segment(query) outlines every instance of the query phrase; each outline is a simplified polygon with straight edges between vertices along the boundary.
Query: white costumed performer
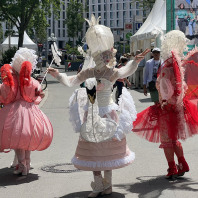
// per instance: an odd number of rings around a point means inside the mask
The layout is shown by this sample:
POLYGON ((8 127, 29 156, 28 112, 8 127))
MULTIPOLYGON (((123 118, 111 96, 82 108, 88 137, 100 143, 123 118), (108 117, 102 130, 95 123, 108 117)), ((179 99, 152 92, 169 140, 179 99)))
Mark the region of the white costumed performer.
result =
POLYGON ((136 118, 136 109, 132 97, 125 87, 122 94, 119 105, 115 104, 112 98, 112 87, 116 80, 120 78, 125 78, 133 74, 137 68, 138 64, 150 50, 146 50, 137 56, 134 61, 129 61, 128 64, 120 69, 115 69, 116 62, 114 57, 116 52, 113 48, 114 44, 114 38, 110 28, 98 24, 98 20, 92 15, 91 21, 88 22, 90 26, 86 34, 86 42, 89 47, 89 52, 85 58, 85 62, 82 71, 76 75, 68 76, 64 73, 59 73, 55 68, 49 68, 50 74, 58 79, 63 84, 70 87, 75 85, 79 85, 86 80, 86 88, 81 88, 76 90, 70 99, 70 120, 72 123, 76 132, 80 132, 80 136, 75 155, 72 160, 72 164, 79 169, 94 172, 94 182, 90 183, 94 191, 87 197, 96 197, 100 194, 110 194, 112 191, 112 170, 115 169, 121 168, 130 164, 135 158, 135 154, 127 147, 125 134, 131 132, 133 122, 136 118), (103 178, 100 171, 104 171, 104 178, 103 178), (90 53, 92 57, 88 57, 90 53))

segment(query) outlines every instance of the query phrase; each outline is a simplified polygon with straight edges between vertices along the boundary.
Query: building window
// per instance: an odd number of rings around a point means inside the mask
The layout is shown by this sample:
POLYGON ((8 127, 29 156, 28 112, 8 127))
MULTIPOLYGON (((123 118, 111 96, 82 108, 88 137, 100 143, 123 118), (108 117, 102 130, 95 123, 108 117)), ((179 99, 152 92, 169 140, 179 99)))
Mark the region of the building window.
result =
POLYGON ((60 37, 60 28, 58 31, 58 37, 60 37))
POLYGON ((63 19, 65 19, 65 12, 63 12, 63 19))
POLYGON ((60 28, 60 20, 58 20, 58 28, 60 28))
POLYGON ((65 5, 64 6, 63 4, 62 9, 65 10, 65 5))
POLYGON ((119 21, 118 19, 117 21, 117 27, 119 27, 120 26, 119 21))
POLYGON ((126 3, 123 3, 123 9, 126 10, 126 3))
POLYGON ((136 2, 136 9, 139 9, 139 2, 136 2))
POLYGON ((123 11, 123 17, 126 18, 126 11, 123 11))
POLYGON ((114 27, 114 21, 112 19, 110 22, 110 27, 114 27))
POLYGON ((95 12, 95 5, 92 5, 92 11, 95 12))
POLYGON ((107 15, 105 11, 104 15, 104 19, 107 19, 107 15))
POLYGON ((51 24, 51 20, 49 18, 48 23, 50 26, 51 24))
POLYGON ((116 4, 117 10, 119 10, 119 4, 116 4))
POLYGON ((67 37, 65 35, 65 30, 63 30, 63 37, 67 37))
POLYGON ((113 4, 110 4, 110 10, 113 11, 113 4))
POLYGON ((98 0, 98 3, 101 3, 101 0, 98 0))
POLYGON ((92 4, 95 4, 95 0, 92 0, 92 4))
POLYGON ((132 18, 133 14, 131 10, 130 13, 130 18, 132 18))
POLYGON ((101 11, 101 5, 98 5, 98 11, 101 11))
POLYGON ((136 10, 136 15, 139 16, 139 10, 136 10))
POLYGON ((104 11, 106 11, 106 5, 104 5, 104 11))
POLYGON ((119 12, 117 12, 117 18, 119 18, 119 12))
POLYGON ((110 18, 113 19, 113 12, 110 12, 110 18))
POLYGON ((51 36, 51 29, 48 29, 48 36, 51 36))

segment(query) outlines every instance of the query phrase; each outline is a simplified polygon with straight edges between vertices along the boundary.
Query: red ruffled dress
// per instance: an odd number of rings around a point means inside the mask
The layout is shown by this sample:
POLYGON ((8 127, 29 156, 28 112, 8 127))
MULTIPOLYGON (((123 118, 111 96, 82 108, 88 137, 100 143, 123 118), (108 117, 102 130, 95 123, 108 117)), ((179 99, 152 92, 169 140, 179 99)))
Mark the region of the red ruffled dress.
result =
POLYGON ((151 106, 139 113, 138 113, 136 121, 132 124, 134 125, 133 132, 143 138, 151 142, 155 142, 156 143, 161 142, 160 148, 171 147, 175 144, 180 144, 178 139, 184 140, 198 133, 198 108, 197 104, 198 94, 198 90, 197 88, 198 82, 190 80, 192 76, 192 69, 198 73, 198 64, 196 64, 192 57, 198 55, 198 51, 194 50, 185 60, 181 61, 176 55, 176 53, 172 52, 172 57, 166 60, 161 67, 157 81, 156 86, 158 90, 159 94, 159 104, 151 106), (163 103, 167 103, 168 104, 163 106, 163 103), (193 81, 194 85, 191 85, 193 81))

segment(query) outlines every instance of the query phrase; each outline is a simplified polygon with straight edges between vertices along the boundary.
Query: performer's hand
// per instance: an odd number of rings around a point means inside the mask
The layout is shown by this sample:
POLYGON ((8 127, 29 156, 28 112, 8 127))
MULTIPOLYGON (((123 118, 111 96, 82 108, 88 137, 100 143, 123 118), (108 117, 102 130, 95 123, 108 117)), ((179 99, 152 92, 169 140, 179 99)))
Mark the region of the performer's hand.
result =
POLYGON ((137 55, 136 55, 134 60, 138 63, 143 59, 144 59, 145 55, 149 53, 151 50, 149 49, 144 50, 142 53, 141 53, 137 55))
POLYGON ((166 100, 163 100, 161 106, 162 111, 164 108, 168 103, 166 100))
POLYGON ((51 67, 49 67, 46 72, 51 73, 49 74, 56 78, 57 77, 59 73, 58 69, 55 69, 51 67))

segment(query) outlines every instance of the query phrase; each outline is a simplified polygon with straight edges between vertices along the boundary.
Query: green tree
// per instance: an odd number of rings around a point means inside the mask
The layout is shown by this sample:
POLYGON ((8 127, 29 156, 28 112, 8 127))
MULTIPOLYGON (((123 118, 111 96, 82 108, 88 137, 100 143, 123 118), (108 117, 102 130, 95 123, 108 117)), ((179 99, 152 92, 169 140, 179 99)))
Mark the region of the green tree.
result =
POLYGON ((3 30, 1 22, 0 25, 0 44, 3 40, 3 30))
MULTIPOLYGON (((13 25, 15 25, 18 31, 19 36, 18 47, 22 47, 23 43, 24 31, 26 31, 31 20, 34 21, 40 12, 41 16, 45 16, 50 15, 51 8, 55 14, 57 14, 59 9, 60 9, 61 0, 1 0, 0 7, 0 20, 5 21, 9 20, 10 21, 11 21, 13 25)), ((36 20, 42 20, 41 24, 46 24, 46 18, 45 21, 43 17, 36 20)))
POLYGON ((79 35, 82 31, 83 27, 84 20, 85 21, 83 17, 83 10, 84 12, 83 4, 81 3, 77 0, 70 0, 69 4, 66 11, 67 16, 67 20, 66 18, 65 22, 67 25, 67 32, 69 37, 73 39, 73 48, 75 43, 74 41, 76 37, 77 39, 79 35))
POLYGON ((135 3, 133 2, 139 2, 139 6, 143 8, 145 10, 149 10, 147 9, 151 10, 156 0, 134 0, 131 2, 135 3))

